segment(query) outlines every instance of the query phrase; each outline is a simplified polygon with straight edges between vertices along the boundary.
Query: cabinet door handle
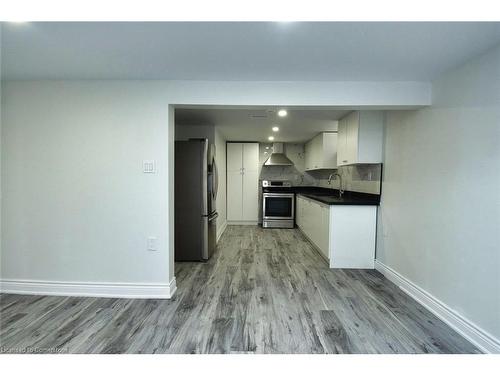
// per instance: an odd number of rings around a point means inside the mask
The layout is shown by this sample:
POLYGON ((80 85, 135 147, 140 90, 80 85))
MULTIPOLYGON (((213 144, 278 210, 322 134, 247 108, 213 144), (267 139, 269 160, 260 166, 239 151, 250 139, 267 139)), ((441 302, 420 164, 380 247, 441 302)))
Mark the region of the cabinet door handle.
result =
POLYGON ((343 160, 344 163, 347 163, 349 161, 347 160, 343 160))

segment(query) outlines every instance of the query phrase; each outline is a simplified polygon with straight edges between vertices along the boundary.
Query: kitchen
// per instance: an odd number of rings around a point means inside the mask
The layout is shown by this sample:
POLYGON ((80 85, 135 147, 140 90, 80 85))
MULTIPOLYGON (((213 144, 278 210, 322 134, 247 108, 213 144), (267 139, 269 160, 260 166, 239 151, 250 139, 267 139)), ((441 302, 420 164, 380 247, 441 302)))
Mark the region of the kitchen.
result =
POLYGON ((351 111, 347 110, 295 108, 248 108, 244 109, 223 108, 211 109, 179 109, 177 116, 176 187, 179 195, 176 200, 176 212, 182 223, 176 232, 176 260, 207 260, 215 251, 215 238, 219 240, 227 225, 258 225, 264 228, 298 228, 310 243, 329 264, 331 268, 374 269, 377 208, 380 202, 382 167, 382 147, 384 111, 351 111), (193 241, 193 225, 179 217, 188 212, 194 217, 203 216, 190 206, 195 200, 192 195, 200 197, 201 185, 193 192, 188 190, 193 169, 186 156, 180 153, 184 146, 199 142, 192 139, 206 137, 207 141, 205 147, 213 163, 208 163, 208 172, 215 164, 218 177, 212 178, 209 171, 208 196, 213 198, 216 188, 218 214, 215 209, 204 213, 206 218, 202 220, 199 246, 207 248, 201 256, 183 256, 181 249, 185 242, 193 241), (217 148, 215 144, 215 134, 225 138, 225 144, 219 140, 217 148), (212 184, 221 186, 211 189, 212 184))

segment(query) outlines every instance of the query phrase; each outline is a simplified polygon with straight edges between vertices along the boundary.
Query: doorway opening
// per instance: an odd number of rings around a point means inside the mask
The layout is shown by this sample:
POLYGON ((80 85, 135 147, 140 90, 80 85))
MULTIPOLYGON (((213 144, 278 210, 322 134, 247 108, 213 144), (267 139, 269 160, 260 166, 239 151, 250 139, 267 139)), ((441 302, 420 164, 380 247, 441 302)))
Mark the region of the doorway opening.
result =
POLYGON ((345 188, 381 194, 381 164, 340 167, 336 165, 336 145, 339 121, 357 109, 344 107, 282 106, 217 106, 183 105, 174 107, 175 141, 175 232, 176 270, 189 268, 189 262, 207 262, 215 254, 227 229, 242 224, 242 229, 262 226, 263 221, 278 227, 296 227, 296 199, 294 193, 282 192, 288 196, 283 199, 264 196, 269 190, 278 190, 276 186, 263 186, 264 182, 270 184, 277 183, 292 187, 345 188), (310 157, 319 138, 324 142, 335 142, 335 152, 331 151, 331 158, 335 159, 335 164, 314 165, 318 161, 310 157), (289 161, 273 163, 271 156, 281 155, 289 161), (287 218, 272 217, 273 213, 287 213, 287 218), (332 179, 333 171, 344 177, 332 179), (266 206, 270 215, 265 215, 266 206), (344 186, 339 186, 341 179, 344 186))

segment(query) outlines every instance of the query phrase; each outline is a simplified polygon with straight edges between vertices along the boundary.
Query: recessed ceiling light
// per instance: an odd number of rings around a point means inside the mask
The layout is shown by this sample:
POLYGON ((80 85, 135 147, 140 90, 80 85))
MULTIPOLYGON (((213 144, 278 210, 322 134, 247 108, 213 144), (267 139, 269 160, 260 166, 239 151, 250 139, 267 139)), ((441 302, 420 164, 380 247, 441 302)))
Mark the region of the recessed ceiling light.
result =
POLYGON ((273 141, 274 139, 274 137, 273 136, 269 136, 268 139, 269 141, 273 141))
POLYGON ((272 126, 272 130, 275 132, 278 132, 279 131, 279 127, 278 126, 274 126, 273 128, 272 126))
POLYGON ((287 116, 287 111, 284 109, 282 109, 278 111, 278 116, 283 117, 287 116))
POLYGON ((268 146, 264 148, 266 149, 267 150, 271 147, 268 146))

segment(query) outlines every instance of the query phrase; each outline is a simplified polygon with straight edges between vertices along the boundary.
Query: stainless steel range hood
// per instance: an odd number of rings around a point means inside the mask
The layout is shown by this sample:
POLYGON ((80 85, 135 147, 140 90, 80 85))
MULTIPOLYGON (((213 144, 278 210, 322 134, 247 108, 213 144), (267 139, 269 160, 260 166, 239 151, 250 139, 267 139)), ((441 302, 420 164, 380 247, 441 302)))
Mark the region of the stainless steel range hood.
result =
POLYGON ((293 162, 285 155, 284 150, 284 144, 282 143, 273 143, 273 151, 270 156, 263 165, 268 166, 292 166, 293 162))

